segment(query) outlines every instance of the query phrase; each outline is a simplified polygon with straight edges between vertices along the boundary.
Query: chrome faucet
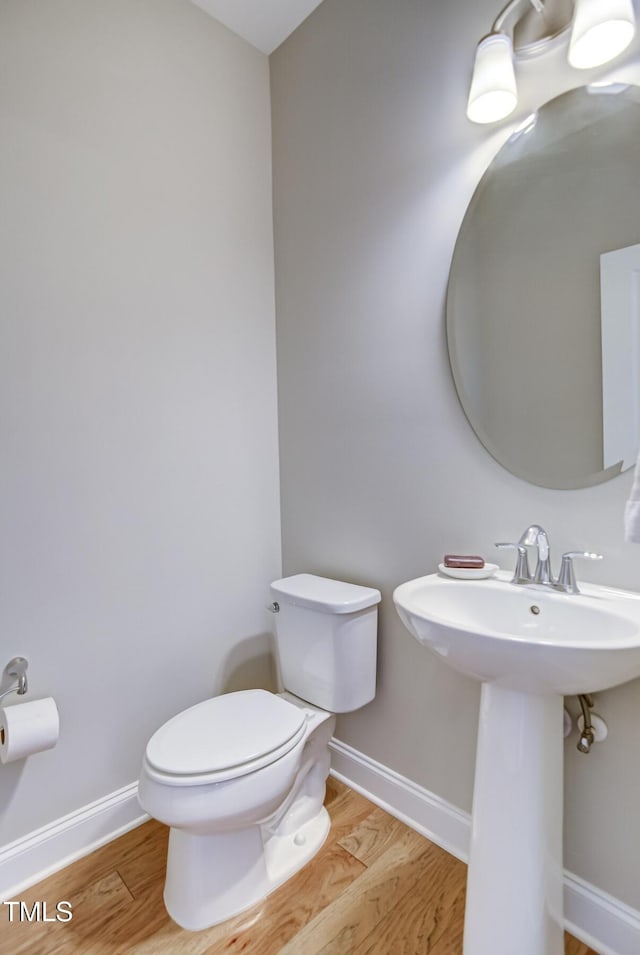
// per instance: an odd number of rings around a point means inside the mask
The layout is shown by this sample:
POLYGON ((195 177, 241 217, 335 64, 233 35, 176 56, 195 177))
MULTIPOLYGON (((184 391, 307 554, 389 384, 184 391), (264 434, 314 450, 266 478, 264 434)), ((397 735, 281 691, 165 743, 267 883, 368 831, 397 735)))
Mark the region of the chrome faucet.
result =
POLYGON ((532 524, 522 533, 519 543, 525 546, 536 546, 538 551, 538 558, 533 580, 534 583, 545 584, 553 584, 550 565, 550 548, 547 532, 539 524, 532 524))
POLYGON ((512 582, 521 585, 533 583, 552 584, 550 565, 550 550, 548 536, 545 530, 539 524, 532 524, 524 531, 517 543, 498 542, 494 545, 499 549, 511 548, 516 549, 518 554, 517 562, 512 582), (535 573, 531 573, 528 562, 527 551, 527 546, 536 546, 538 551, 538 558, 535 573))
POLYGON ((539 524, 532 524, 523 533, 517 543, 495 543, 496 548, 512 548, 517 550, 518 556, 512 583, 520 585, 529 584, 539 584, 551 587, 560 592, 568 594, 576 594, 580 592, 576 581, 573 561, 576 557, 594 560, 601 560, 603 555, 587 552, 568 552, 562 555, 559 577, 555 580, 551 572, 549 539, 545 530, 539 524), (527 555, 528 546, 537 546, 537 564, 534 574, 530 572, 527 555))

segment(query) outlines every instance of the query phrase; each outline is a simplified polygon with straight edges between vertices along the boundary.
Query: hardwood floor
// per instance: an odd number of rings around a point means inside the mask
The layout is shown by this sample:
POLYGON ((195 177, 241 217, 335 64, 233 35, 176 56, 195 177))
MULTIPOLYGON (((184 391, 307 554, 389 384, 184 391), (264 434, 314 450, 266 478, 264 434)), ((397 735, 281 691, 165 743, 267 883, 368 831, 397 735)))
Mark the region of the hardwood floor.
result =
MULTIPOLYGON (((326 802, 333 824, 327 841, 314 860, 259 906, 221 926, 196 933, 183 931, 168 918, 162 901, 167 835, 166 827, 151 821, 31 888, 21 896, 31 914, 35 902, 46 902, 47 921, 19 921, 19 907, 0 906, 0 955, 202 955, 426 955, 461 955, 466 866, 344 785, 329 779, 326 802), (73 904, 71 921, 56 921, 56 904, 64 900, 73 904)), ((567 935, 564 955, 597 955, 591 949, 567 935)))

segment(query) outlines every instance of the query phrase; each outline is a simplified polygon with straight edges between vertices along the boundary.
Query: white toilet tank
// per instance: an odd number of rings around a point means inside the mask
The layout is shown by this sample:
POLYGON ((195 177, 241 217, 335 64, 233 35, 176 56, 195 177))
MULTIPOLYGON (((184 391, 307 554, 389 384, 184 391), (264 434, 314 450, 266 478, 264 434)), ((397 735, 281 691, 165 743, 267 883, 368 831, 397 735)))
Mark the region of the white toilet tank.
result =
POLYGON ((376 685, 377 627, 377 605, 382 597, 378 590, 308 574, 298 574, 271 583, 271 593, 280 610, 274 615, 279 659, 284 689, 312 704, 333 713, 346 712, 360 708, 374 698, 376 685))

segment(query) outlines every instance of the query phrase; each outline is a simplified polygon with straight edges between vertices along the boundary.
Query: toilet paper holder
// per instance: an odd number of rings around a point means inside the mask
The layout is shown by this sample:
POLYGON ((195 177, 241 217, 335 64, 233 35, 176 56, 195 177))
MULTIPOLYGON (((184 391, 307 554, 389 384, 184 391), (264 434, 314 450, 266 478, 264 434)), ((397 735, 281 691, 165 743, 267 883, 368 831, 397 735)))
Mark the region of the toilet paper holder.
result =
POLYGON ((27 693, 28 688, 28 684, 26 672, 28 667, 28 659, 18 656, 9 661, 4 669, 0 683, 0 700, 10 693, 15 692, 21 696, 27 693), (5 688, 7 681, 13 683, 9 687, 5 688))

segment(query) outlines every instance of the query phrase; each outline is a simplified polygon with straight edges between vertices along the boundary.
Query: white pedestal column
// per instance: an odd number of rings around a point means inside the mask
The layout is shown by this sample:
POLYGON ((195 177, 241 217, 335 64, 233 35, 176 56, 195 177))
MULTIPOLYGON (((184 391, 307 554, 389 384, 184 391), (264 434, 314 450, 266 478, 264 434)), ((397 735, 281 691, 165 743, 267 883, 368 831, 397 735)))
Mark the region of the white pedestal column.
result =
POLYGON ((559 696, 537 696, 483 683, 481 697, 464 933, 464 955, 563 955, 563 895, 562 830, 563 802, 563 699, 559 696))

